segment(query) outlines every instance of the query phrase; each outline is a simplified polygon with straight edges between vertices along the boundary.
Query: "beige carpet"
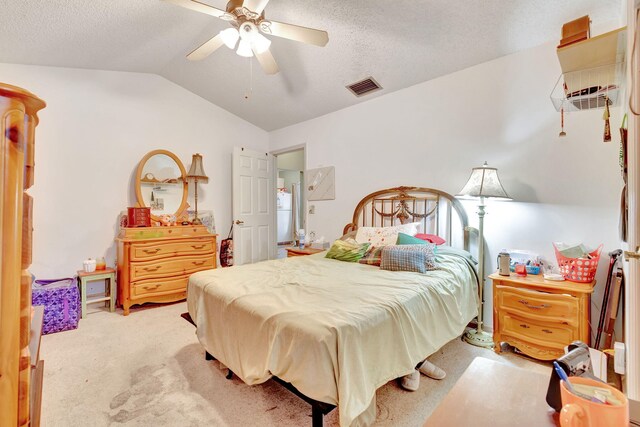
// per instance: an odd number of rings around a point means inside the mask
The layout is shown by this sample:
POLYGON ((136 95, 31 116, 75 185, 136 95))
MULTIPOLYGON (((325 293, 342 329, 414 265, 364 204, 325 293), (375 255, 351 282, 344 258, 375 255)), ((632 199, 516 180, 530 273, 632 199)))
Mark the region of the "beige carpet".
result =
MULTIPOLYGON (((187 310, 184 303, 134 309, 127 318, 119 311, 114 314, 94 305, 77 330, 64 332, 43 337, 41 356, 45 361, 42 417, 44 426, 247 426, 311 426, 311 407, 272 380, 262 385, 249 387, 236 378, 227 381, 217 362, 207 362, 195 335, 195 328, 178 316, 187 310)), ((442 382, 422 377, 419 391, 405 392, 393 381, 378 390, 377 395, 378 416, 376 426, 421 426, 473 359, 480 356, 549 374, 550 368, 509 352, 497 355, 493 351, 474 347, 456 338, 429 359, 448 373, 442 382)), ((335 410, 325 417, 325 426, 337 426, 337 414, 335 410)))

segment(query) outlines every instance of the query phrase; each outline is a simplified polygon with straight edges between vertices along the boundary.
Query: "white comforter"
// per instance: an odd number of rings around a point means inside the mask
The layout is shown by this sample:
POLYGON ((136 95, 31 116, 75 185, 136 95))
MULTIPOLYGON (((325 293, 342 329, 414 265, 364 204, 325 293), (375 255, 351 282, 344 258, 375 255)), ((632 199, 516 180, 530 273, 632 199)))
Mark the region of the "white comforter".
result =
POLYGON ((477 314, 477 287, 472 270, 460 257, 439 256, 439 269, 426 274, 384 271, 376 267, 327 259, 321 253, 311 256, 295 257, 236 267, 199 272, 191 276, 188 287, 188 310, 197 325, 197 336, 207 351, 227 366, 248 385, 265 382, 273 375, 292 384, 307 397, 338 406, 341 426, 370 425, 375 419, 375 391, 387 382, 412 372, 416 364, 462 333, 466 324, 477 314))

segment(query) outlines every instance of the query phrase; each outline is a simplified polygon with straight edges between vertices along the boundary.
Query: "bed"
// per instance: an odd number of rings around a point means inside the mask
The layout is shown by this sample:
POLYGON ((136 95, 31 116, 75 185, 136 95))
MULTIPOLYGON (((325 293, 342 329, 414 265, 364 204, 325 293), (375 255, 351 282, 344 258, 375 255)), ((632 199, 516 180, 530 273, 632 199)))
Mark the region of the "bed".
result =
MULTIPOLYGON (((273 377, 312 404, 314 425, 322 424, 322 415, 338 405, 340 426, 369 425, 375 421, 375 390, 392 379, 411 373, 416 365, 452 339, 461 335, 465 327, 477 314, 477 279, 469 254, 452 247, 440 246, 437 253, 438 269, 425 274, 385 271, 373 266, 327 259, 323 253, 302 257, 287 258, 230 268, 199 272, 189 278, 187 299, 189 315, 197 327, 197 337, 209 356, 219 360, 248 385, 260 384, 273 377)), ((437 190, 413 187, 399 187, 370 194, 358 204, 351 223, 345 227, 345 232, 356 230, 360 226, 379 226, 411 221, 421 222, 424 231, 440 235, 460 248, 469 249, 469 231, 464 211, 453 197, 437 190)))

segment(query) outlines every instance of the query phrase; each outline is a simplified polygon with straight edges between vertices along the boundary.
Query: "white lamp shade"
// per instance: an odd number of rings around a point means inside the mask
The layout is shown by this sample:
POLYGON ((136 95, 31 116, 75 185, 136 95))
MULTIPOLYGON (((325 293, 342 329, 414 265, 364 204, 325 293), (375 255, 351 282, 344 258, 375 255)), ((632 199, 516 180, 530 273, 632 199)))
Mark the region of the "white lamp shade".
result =
POLYGON ((234 49, 236 45, 239 38, 239 31, 235 28, 229 28, 220 32, 220 36, 221 36, 224 43, 229 49, 234 49))
POLYGON ((497 169, 489 167, 488 166, 486 161, 483 166, 472 169, 472 173, 463 189, 459 192, 458 196, 462 196, 486 198, 499 198, 509 200, 511 199, 504 189, 498 176, 497 169))
POLYGON ((252 52, 250 43, 248 42, 244 39, 241 39, 237 50, 237 54, 244 57, 251 57, 253 56, 253 52, 252 52))

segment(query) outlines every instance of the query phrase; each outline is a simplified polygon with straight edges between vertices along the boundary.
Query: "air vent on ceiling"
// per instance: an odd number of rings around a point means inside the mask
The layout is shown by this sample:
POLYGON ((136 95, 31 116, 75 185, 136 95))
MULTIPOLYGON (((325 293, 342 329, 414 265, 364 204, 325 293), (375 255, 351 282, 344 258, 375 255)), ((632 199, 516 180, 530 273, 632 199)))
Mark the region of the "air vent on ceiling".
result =
POLYGON ((371 76, 362 80, 347 86, 346 86, 355 96, 359 97, 377 90, 382 89, 382 88, 371 76))

